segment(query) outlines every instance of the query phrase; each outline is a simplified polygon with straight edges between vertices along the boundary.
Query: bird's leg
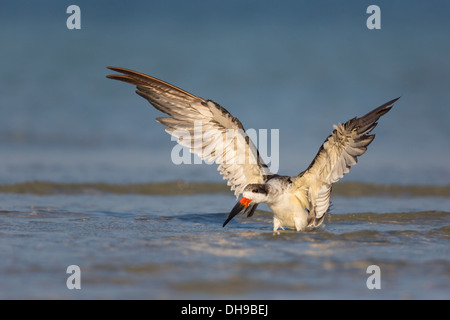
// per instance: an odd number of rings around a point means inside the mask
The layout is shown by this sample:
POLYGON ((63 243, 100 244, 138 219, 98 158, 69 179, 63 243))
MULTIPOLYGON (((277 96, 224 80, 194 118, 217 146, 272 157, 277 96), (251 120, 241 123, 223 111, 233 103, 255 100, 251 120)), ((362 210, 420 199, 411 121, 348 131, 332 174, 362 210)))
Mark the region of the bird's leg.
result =
POLYGON ((279 232, 277 230, 280 228, 284 230, 283 226, 281 224, 280 220, 274 216, 273 221, 274 226, 273 230, 274 234, 277 234, 278 236, 279 232))

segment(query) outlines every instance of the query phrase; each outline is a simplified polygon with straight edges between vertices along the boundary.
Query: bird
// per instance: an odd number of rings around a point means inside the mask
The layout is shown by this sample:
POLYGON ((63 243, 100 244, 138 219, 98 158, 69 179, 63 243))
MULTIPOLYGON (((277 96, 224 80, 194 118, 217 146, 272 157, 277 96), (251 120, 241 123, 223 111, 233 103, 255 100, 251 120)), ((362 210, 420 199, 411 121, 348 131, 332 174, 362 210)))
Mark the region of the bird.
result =
POLYGON ((389 101, 360 117, 355 117, 345 122, 334 125, 332 133, 327 137, 309 166, 296 176, 288 176, 272 173, 262 159, 256 147, 245 131, 241 122, 223 107, 212 100, 199 97, 157 78, 135 71, 119 67, 106 67, 117 73, 105 76, 110 79, 119 80, 136 86, 136 93, 144 98, 157 109, 168 116, 155 119, 166 127, 165 131, 175 137, 179 143, 204 160, 214 161, 218 165, 217 169, 229 186, 238 200, 222 226, 224 227, 238 214, 243 211, 249 217, 253 216, 259 203, 266 203, 273 213, 273 231, 284 230, 305 231, 320 226, 329 210, 332 185, 342 178, 366 151, 369 144, 374 140, 375 134, 371 133, 376 126, 378 119, 389 111, 400 97, 389 101), (194 134, 200 130, 200 134, 194 134))

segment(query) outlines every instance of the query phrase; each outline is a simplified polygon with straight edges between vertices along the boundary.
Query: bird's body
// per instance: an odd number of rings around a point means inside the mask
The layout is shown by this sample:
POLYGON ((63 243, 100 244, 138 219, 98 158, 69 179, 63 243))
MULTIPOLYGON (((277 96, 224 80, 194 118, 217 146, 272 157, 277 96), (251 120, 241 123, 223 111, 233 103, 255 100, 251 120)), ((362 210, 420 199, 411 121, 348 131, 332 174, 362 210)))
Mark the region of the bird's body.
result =
POLYGON ((375 127, 379 118, 390 110, 396 99, 390 101, 359 118, 356 117, 342 124, 335 125, 334 130, 323 143, 313 161, 306 170, 295 176, 282 176, 271 173, 260 157, 258 151, 245 132, 243 125, 224 108, 213 101, 200 98, 170 84, 145 74, 122 68, 107 67, 122 74, 109 75, 108 78, 119 80, 136 85, 138 94, 145 98, 157 109, 170 116, 156 120, 166 126, 166 131, 177 138, 180 144, 187 147, 201 158, 216 162, 219 166, 218 170, 222 174, 237 197, 242 196, 230 213, 223 226, 227 224, 234 216, 244 209, 248 217, 253 216, 258 203, 266 203, 273 212, 274 231, 285 227, 299 231, 320 226, 329 207, 332 184, 344 176, 357 161, 357 157, 363 154, 374 138, 374 134, 369 134, 375 127))
POLYGON ((268 184, 275 190, 274 195, 270 201, 267 204, 274 214, 273 223, 275 232, 279 228, 287 227, 291 229, 304 230, 308 225, 308 213, 309 203, 306 194, 296 189, 296 187, 292 182, 291 177, 285 176, 281 176, 270 180, 268 184))

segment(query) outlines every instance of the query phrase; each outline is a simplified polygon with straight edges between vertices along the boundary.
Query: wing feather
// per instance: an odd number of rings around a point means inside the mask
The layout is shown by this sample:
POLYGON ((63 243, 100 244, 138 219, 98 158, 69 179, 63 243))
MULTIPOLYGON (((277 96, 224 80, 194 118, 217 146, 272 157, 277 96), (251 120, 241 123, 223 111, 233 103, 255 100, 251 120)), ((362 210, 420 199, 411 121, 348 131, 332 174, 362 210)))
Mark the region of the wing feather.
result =
POLYGON ((368 145, 372 142, 375 136, 374 134, 369 134, 376 126, 379 118, 388 112, 399 98, 396 98, 373 110, 360 118, 355 117, 343 124, 335 125, 333 131, 320 148, 316 156, 308 168, 297 176, 294 180, 294 184, 298 191, 307 193, 310 200, 310 206, 309 210, 313 213, 314 217, 311 221, 311 225, 319 225, 328 209, 330 201, 331 186, 349 172, 351 167, 357 163, 357 157, 365 153, 368 145))
POLYGON ((108 67, 108 68, 121 74, 108 75, 107 78, 118 80, 135 85, 137 89, 136 93, 149 101, 156 109, 170 116, 155 119, 166 127, 166 132, 176 137, 179 144, 189 148, 191 152, 197 154, 202 160, 214 161, 219 165, 217 169, 237 196, 241 194, 246 185, 252 183, 264 183, 266 176, 270 175, 269 170, 260 157, 257 149, 245 132, 243 126, 239 120, 231 115, 227 110, 211 100, 205 100, 175 86, 153 77, 134 71, 122 68, 108 67))

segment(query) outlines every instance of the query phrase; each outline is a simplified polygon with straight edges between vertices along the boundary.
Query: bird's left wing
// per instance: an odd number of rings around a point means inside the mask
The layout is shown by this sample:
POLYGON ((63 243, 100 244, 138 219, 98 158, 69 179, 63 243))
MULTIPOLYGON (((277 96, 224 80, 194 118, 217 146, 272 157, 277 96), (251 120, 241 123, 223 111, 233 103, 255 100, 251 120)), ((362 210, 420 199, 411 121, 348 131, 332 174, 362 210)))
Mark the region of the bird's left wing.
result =
POLYGON ((262 160, 257 149, 246 133, 240 121, 234 117, 223 107, 211 100, 205 100, 170 84, 153 77, 134 71, 122 68, 108 67, 108 68, 121 74, 108 75, 107 78, 119 80, 136 85, 137 89, 136 93, 148 100, 155 108, 170 116, 155 119, 167 127, 166 131, 177 138, 178 143, 189 148, 191 152, 197 155, 203 160, 214 161, 219 165, 218 169, 237 197, 242 193, 246 185, 252 183, 264 183, 265 177, 270 174, 268 167, 262 160))
POLYGON ((320 148, 316 156, 308 168, 293 179, 294 185, 299 192, 307 195, 310 203, 310 209, 311 217, 310 226, 316 226, 320 224, 329 206, 330 198, 331 186, 350 171, 350 167, 357 163, 357 157, 365 153, 368 145, 372 142, 375 136, 374 134, 368 134, 377 126, 377 120, 391 109, 393 104, 400 98, 398 98, 388 102, 366 114, 361 118, 356 117, 343 124, 334 125, 334 131, 328 137, 320 148))

